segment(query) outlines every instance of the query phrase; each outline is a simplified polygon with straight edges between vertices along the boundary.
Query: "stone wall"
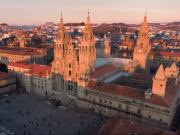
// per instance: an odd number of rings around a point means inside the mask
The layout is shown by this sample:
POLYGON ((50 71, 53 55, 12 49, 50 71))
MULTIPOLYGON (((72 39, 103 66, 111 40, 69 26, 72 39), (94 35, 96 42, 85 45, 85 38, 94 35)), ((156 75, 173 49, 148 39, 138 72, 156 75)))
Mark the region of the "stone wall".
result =
POLYGON ((129 117, 129 115, 136 120, 140 119, 143 121, 148 121, 153 122, 159 125, 161 125, 161 124, 167 127, 169 122, 170 112, 169 108, 157 105, 149 104, 150 103, 145 103, 142 101, 137 99, 133 99, 128 97, 119 96, 101 92, 90 90, 85 90, 81 89, 79 90, 78 91, 78 98, 79 98, 78 102, 78 106, 81 108, 85 108, 107 116, 119 116, 124 118, 129 117))

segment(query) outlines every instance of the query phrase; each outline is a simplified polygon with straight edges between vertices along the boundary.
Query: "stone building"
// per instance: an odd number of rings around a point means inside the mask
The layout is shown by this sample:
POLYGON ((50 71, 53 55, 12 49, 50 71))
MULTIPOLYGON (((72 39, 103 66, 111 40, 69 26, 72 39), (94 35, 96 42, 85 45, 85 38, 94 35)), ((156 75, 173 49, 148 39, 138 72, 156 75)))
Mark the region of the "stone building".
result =
POLYGON ((51 94, 50 93, 49 91, 52 89, 50 74, 51 70, 51 67, 43 65, 34 64, 18 63, 10 63, 8 66, 9 71, 12 72, 17 79, 17 86, 23 88, 21 89, 25 90, 30 93, 35 93, 40 96, 46 97, 51 94))
POLYGON ((180 66, 180 52, 175 51, 171 50, 173 51, 169 50, 171 51, 167 50, 154 50, 152 49, 149 54, 148 62, 149 68, 153 69, 154 68, 156 69, 162 64, 166 67, 171 65, 174 61, 176 63, 179 68, 180 66))
POLYGON ((0 72, 0 95, 5 94, 9 92, 14 91, 16 88, 16 78, 12 75, 8 73, 0 72))
POLYGON ((25 34, 23 32, 19 32, 18 35, 19 47, 22 48, 26 47, 27 42, 26 39, 25 34))
MULTIPOLYGON (((129 86, 122 85, 111 83, 106 83, 92 80, 85 89, 78 89, 78 97, 79 99, 78 104, 80 107, 87 108, 96 112, 109 116, 117 116, 121 117, 130 118, 137 121, 154 124, 155 125, 160 125, 166 127, 170 127, 172 122, 173 115, 172 114, 176 107, 176 101, 180 98, 179 91, 180 82, 177 82, 177 78, 169 78, 165 76, 164 70, 161 65, 155 76, 151 87, 153 89, 144 89, 136 88, 129 86)), ((107 70, 103 72, 108 72, 107 70)))
POLYGON ((77 86, 85 86, 86 82, 89 78, 88 78, 91 73, 95 70, 96 55, 96 51, 94 37, 92 31, 92 26, 90 20, 89 13, 86 22, 84 31, 79 44, 76 44, 72 39, 70 34, 66 30, 63 23, 63 19, 61 15, 58 33, 56 39, 56 43, 54 47, 54 59, 50 68, 51 70, 48 69, 48 76, 43 76, 45 66, 41 65, 34 64, 16 63, 10 63, 8 66, 9 71, 14 73, 18 79, 18 84, 29 92, 36 91, 39 95, 44 96, 54 96, 65 99, 61 101, 65 103, 65 104, 77 95, 77 86), (38 79, 39 76, 39 80, 46 81, 45 83, 36 84, 38 79), (45 89, 42 93, 39 91, 46 88, 49 88, 50 92, 45 89), (44 86, 44 84, 48 84, 49 87, 44 86), (42 88, 43 89, 39 89, 39 87, 42 88))
POLYGON ((105 34, 104 41, 104 57, 110 57, 111 53, 111 46, 110 46, 108 38, 107 38, 105 34))
POLYGON ((103 125, 98 134, 99 135, 178 135, 178 133, 167 130, 153 126, 145 125, 141 123, 134 121, 131 120, 131 121, 124 120, 117 117, 110 117, 107 122, 103 125))
POLYGON ((134 49, 133 56, 133 60, 138 62, 139 67, 143 69, 145 69, 147 66, 147 61, 149 52, 151 48, 149 42, 149 30, 147 20, 147 16, 145 15, 143 23, 141 24, 140 33, 139 31, 136 47, 134 49))
POLYGON ((96 58, 96 51, 94 37, 92 31, 92 26, 90 22, 90 18, 88 14, 87 19, 83 33, 83 35, 80 40, 80 44, 75 44, 72 40, 70 35, 67 32, 64 26, 62 16, 60 21, 58 34, 57 35, 55 47, 54 52, 54 59, 53 61, 51 71, 52 69, 52 74, 55 74, 53 78, 59 74, 59 78, 61 78, 60 82, 64 82, 59 89, 63 89, 67 87, 70 91, 72 91, 77 88, 77 85, 84 85, 83 83, 90 73, 96 69, 94 69, 96 58))
POLYGON ((31 63, 44 64, 48 64, 49 61, 51 61, 52 57, 53 50, 51 46, 42 46, 38 48, 29 47, 15 48, 9 48, 1 47, 0 50, 0 62, 7 65, 12 62, 24 62, 31 63))

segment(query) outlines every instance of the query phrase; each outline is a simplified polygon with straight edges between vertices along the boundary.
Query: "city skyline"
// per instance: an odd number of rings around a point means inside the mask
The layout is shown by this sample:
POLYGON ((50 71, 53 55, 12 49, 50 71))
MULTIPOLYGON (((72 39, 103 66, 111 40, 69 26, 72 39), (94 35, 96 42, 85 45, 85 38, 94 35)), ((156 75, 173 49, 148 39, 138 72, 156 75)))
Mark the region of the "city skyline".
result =
POLYGON ((75 1, 71 0, 68 1, 64 0, 59 1, 57 0, 26 0, 1 0, 0 11, 0 23, 17 24, 21 25, 24 24, 28 24, 37 25, 42 24, 48 21, 57 22, 59 21, 60 13, 62 10, 65 22, 80 22, 85 21, 85 17, 87 16, 88 9, 90 10, 91 16, 93 23, 101 23, 105 22, 110 23, 114 22, 137 23, 139 24, 141 21, 146 9, 148 10, 148 22, 168 22, 179 21, 180 16, 175 13, 180 12, 178 5, 180 5, 180 1, 176 0, 173 1, 169 0, 159 0, 158 2, 154 0, 149 1, 139 0, 134 0, 132 1, 128 0, 124 1, 120 0, 97 0, 99 1, 93 0, 86 0, 88 1, 80 0, 75 1))

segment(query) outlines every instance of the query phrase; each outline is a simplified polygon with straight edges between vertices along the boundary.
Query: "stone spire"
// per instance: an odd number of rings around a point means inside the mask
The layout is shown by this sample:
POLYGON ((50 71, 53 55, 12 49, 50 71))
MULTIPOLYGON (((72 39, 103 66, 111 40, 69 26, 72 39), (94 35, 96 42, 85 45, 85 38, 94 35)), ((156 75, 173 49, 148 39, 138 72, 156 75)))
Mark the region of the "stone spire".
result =
POLYGON ((153 80, 152 93, 159 96, 164 97, 165 97, 166 93, 166 88, 167 78, 166 78, 164 69, 162 64, 161 64, 157 72, 156 73, 156 74, 153 78, 153 80))
POLYGON ((179 73, 179 69, 174 61, 173 63, 169 68, 168 66, 165 70, 166 77, 173 78, 177 78, 179 73))
POLYGON ((92 25, 90 19, 90 13, 88 10, 88 14, 87 19, 85 25, 85 27, 83 35, 83 40, 90 40, 94 39, 92 28, 92 25))
POLYGON ((165 80, 166 76, 165 75, 165 71, 163 65, 161 64, 155 75, 155 79, 164 80, 165 80))
POLYGON ((64 25, 62 12, 61 11, 60 23, 59 24, 57 36, 57 40, 63 40, 65 38, 65 34, 66 30, 64 25))
POLYGON ((140 34, 148 34, 149 28, 148 29, 147 16, 147 10, 145 13, 144 19, 141 25, 140 32, 140 34))
POLYGON ((173 63, 170 67, 171 70, 174 71, 178 71, 179 69, 174 61, 173 63))

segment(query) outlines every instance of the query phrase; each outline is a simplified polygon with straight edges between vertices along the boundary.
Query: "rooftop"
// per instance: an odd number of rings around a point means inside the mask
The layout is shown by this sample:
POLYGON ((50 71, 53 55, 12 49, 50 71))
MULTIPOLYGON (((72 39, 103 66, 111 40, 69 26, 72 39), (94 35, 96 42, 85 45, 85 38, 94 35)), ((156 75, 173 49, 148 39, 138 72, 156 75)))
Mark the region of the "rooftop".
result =
POLYGON ((111 117, 104 125, 101 129, 98 135, 127 135, 131 134, 146 135, 177 135, 177 133, 162 129, 158 128, 159 127, 154 127, 144 124, 133 121, 126 121, 121 119, 117 117, 111 117))
POLYGON ((25 72, 27 75, 32 75, 44 77, 49 77, 49 76, 51 72, 51 68, 50 66, 35 64, 20 63, 11 63, 7 66, 19 67, 20 68, 26 69, 30 69, 25 72))
POLYGON ((87 87, 88 88, 90 88, 87 90, 95 90, 103 92, 121 96, 128 97, 141 100, 144 102, 158 105, 162 106, 169 107, 172 105, 173 100, 177 93, 178 87, 179 89, 179 84, 177 85, 174 84, 174 80, 170 79, 168 79, 168 83, 167 90, 165 97, 163 98, 157 95, 152 95, 150 99, 145 99, 144 93, 146 90, 135 88, 127 86, 125 86, 114 84, 103 83, 103 82, 90 81, 87 87))
POLYGON ((108 64, 103 66, 102 66, 95 69, 95 70, 91 75, 91 77, 95 79, 96 78, 98 78, 104 75, 114 71, 114 70, 118 68, 114 65, 112 64, 108 64))
POLYGON ((6 48, 2 47, 4 48, 1 47, 0 49, 0 53, 10 54, 19 55, 24 55, 22 56, 26 55, 24 56, 32 55, 41 54, 42 53, 42 49, 32 48, 6 48))
POLYGON ((157 51, 151 50, 150 53, 150 55, 161 56, 174 57, 180 57, 180 52, 172 51, 173 52, 169 51, 157 51))

